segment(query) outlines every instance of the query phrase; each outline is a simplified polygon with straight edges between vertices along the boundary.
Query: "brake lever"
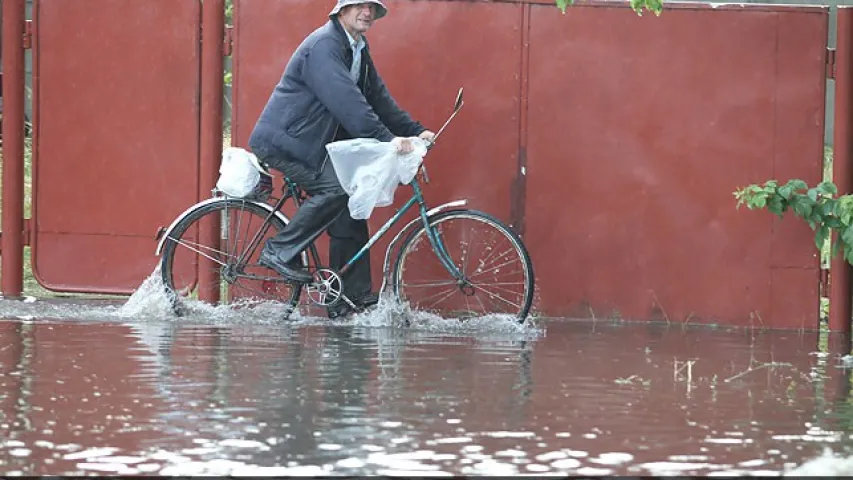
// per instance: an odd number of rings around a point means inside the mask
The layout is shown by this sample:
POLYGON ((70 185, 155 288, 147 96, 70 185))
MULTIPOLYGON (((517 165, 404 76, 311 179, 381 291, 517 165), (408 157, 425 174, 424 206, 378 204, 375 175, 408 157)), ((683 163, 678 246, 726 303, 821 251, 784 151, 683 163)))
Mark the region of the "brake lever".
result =
MULTIPOLYGON (((421 165, 421 169, 423 177, 424 183, 427 184, 430 182, 426 167, 422 161, 421 165)), ((427 151, 431 150, 435 144, 434 140, 424 139, 426 144, 427 151)))
POLYGON ((423 179, 425 184, 429 184, 430 181, 429 178, 426 168, 424 164, 421 164, 421 168, 423 179))

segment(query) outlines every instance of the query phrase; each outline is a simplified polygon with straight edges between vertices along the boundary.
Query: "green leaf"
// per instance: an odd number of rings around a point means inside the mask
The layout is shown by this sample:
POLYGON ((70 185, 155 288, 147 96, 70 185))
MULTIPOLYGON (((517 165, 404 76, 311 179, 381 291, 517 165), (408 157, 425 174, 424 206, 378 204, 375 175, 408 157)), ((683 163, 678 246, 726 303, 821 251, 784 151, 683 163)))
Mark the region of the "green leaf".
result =
POLYGON ((821 193, 831 195, 837 195, 837 188, 833 182, 828 181, 824 181, 820 183, 816 187, 821 193))
POLYGON ((565 14, 566 8, 571 4, 573 4, 573 0, 556 0, 556 4, 563 14, 565 14))
POLYGON ((792 208, 794 213, 804 218, 810 217, 812 213, 812 205, 806 202, 798 201, 796 202, 792 202, 792 208))
POLYGON ((784 212, 787 208, 787 205, 784 204, 783 199, 779 196, 774 196, 769 199, 767 204, 767 208, 770 212, 775 214, 781 218, 784 212))
POLYGON ((819 250, 823 248, 825 242, 829 235, 829 227, 823 226, 816 230, 815 235, 815 242, 816 246, 819 250))
POLYGON ((849 245, 853 245, 853 227, 848 226, 843 230, 841 234, 841 238, 844 243, 849 245))
POLYGON ((793 179, 788 182, 788 185, 792 187, 795 190, 804 190, 808 188, 808 187, 805 181, 798 179, 793 179))
POLYGON ((817 189, 813 188, 808 190, 807 194, 808 198, 815 202, 817 201, 818 197, 818 193, 817 189))
POLYGON ((779 188, 778 190, 778 194, 783 198, 786 200, 790 199, 791 196, 793 192, 793 190, 789 185, 785 185, 785 186, 779 188))
POLYGON ((839 229, 843 227, 844 226, 838 218, 832 217, 827 217, 829 218, 824 218, 824 222, 823 220, 824 225, 825 225, 831 229, 839 229))
POLYGON ((853 219, 853 203, 850 198, 845 196, 843 197, 837 202, 834 214, 838 216, 845 225, 849 225, 853 219))

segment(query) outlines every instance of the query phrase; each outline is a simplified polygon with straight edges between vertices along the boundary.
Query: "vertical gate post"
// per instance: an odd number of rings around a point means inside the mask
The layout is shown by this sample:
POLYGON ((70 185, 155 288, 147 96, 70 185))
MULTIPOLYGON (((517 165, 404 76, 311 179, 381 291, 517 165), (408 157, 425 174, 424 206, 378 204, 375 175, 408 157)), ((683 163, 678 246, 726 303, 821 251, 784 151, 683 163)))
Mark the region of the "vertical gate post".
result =
MULTIPOLYGON (((853 77, 853 9, 845 6, 839 6, 837 18, 837 42, 836 55, 835 100, 833 166, 833 178, 838 190, 839 195, 853 193, 853 128, 853 77)), ((850 334, 851 328, 851 267, 840 253, 832 262, 830 268, 830 305, 829 326, 832 331, 841 331, 850 334)))
MULTIPOLYGON (((221 158, 223 141, 223 119, 222 115, 224 88, 224 46, 225 12, 224 0, 205 0, 202 5, 201 81, 199 199, 208 197, 217 180, 218 169, 221 158)), ((215 264, 203 256, 199 256, 199 298, 204 301, 215 302, 219 300, 219 274, 215 264)), ((219 222, 212 218, 201 225, 199 234, 200 242, 205 245, 218 245, 219 233, 219 222)))
POLYGON ((3 149, 2 166, 2 231, 0 267, 2 294, 9 298, 20 297, 23 289, 23 215, 24 193, 24 98, 25 94, 24 67, 24 29, 26 17, 25 0, 2 0, 3 24, 2 52, 3 60, 3 96, 4 106, 2 132, 3 149))

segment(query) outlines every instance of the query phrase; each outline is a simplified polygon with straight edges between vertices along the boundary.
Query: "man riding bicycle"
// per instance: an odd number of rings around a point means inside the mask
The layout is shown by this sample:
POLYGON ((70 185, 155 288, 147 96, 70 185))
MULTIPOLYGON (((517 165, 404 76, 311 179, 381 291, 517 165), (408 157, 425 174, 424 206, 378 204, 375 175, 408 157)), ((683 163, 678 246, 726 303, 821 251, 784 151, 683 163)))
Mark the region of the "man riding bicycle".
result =
MULTIPOLYGON (((329 142, 352 138, 373 138, 394 143, 400 153, 409 153, 414 149, 410 137, 417 136, 430 142, 436 136, 398 106, 373 64, 365 34, 376 20, 386 15, 387 7, 379 0, 339 0, 329 15, 329 21, 306 37, 291 57, 259 118, 249 139, 249 146, 255 155, 269 166, 282 172, 311 196, 297 211, 287 226, 267 241, 259 262, 292 282, 309 283, 312 275, 301 267, 299 254, 325 230, 330 235, 329 262, 332 269, 339 270, 369 239, 367 221, 352 219, 347 208, 348 197, 338 180, 325 148, 329 142)), ((362 309, 378 303, 378 297, 372 290, 369 255, 363 255, 343 278, 345 295, 362 309)), ((329 309, 329 316, 333 318, 351 313, 345 302, 339 302, 337 306, 329 309)))

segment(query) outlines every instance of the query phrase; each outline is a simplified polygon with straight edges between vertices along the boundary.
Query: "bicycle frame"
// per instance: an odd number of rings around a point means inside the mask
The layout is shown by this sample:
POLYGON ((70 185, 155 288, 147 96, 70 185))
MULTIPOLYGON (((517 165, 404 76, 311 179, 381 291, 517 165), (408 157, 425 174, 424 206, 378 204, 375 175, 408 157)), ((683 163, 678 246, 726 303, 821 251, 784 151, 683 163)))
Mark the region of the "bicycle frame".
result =
MULTIPOLYGON (((356 262, 370 251, 371 247, 391 229, 394 225, 398 223, 409 210, 417 204, 419 209, 419 219, 424 226, 431 245, 439 260, 455 279, 459 280, 464 276, 450 258, 438 231, 429 224, 429 212, 418 179, 414 178, 410 184, 414 193, 405 204, 370 238, 366 244, 347 261, 338 273, 342 275, 349 271, 356 262)), ((265 221, 265 227, 276 212, 280 210, 288 199, 293 198, 298 209, 304 201, 297 186, 287 178, 285 178, 286 192, 276 203, 273 210, 265 221)), ((311 242, 308 248, 315 265, 320 267, 320 259, 315 243, 311 242)), ((251 247, 247 250, 252 250, 255 243, 259 241, 264 229, 262 229, 250 243, 251 247)), ((240 263, 245 259, 241 258, 240 263)))
POLYGON ((429 224, 428 208, 424 200, 420 186, 416 178, 411 183, 413 195, 368 241, 340 270, 341 275, 346 273, 351 267, 356 262, 369 251, 372 246, 416 204, 418 205, 420 219, 423 224, 432 247, 442 264, 455 279, 459 280, 464 276, 452 261, 437 230, 429 224))
MULTIPOLYGON (((369 240, 341 269, 340 273, 343 274, 349 270, 353 264, 357 261, 395 224, 402 218, 405 213, 417 203, 419 208, 419 215, 431 245, 442 264, 456 280, 461 280, 464 276, 450 259, 439 234, 429 223, 429 216, 419 183, 416 176, 410 183, 413 190, 413 195, 394 216, 385 223, 369 240)), ((463 97, 463 89, 460 88, 456 97, 452 113, 435 135, 427 149, 431 149, 438 138, 459 112, 464 104, 463 97)), ((424 180, 428 183, 429 179, 425 165, 421 163, 419 170, 424 176, 424 180)), ((384 276, 388 272, 382 272, 384 276)))
MULTIPOLYGON (((430 211, 427 207, 417 177, 410 182, 413 192, 411 197, 368 241, 358 252, 342 266, 338 274, 344 274, 351 269, 354 264, 368 252, 372 246, 416 204, 419 210, 419 219, 423 225, 433 250, 442 264, 455 279, 462 280, 463 275, 452 261, 438 231, 429 224, 430 211)), ((261 239, 272 222, 272 217, 281 215, 281 209, 288 199, 293 198, 298 209, 304 201, 304 192, 286 176, 283 194, 270 209, 270 203, 259 201, 252 201, 261 205, 270 210, 261 228, 251 240, 249 246, 240 256, 237 265, 244 265, 248 257, 258 246, 261 239)), ((155 236, 159 240, 156 252, 159 255, 165 241, 176 224, 200 204, 198 204, 178 216, 167 229, 160 228, 155 236)), ((464 105, 462 98, 462 87, 458 92, 452 113, 426 148, 430 150, 438 138, 464 105)), ((320 257, 313 241, 307 248, 317 268, 321 267, 320 257)), ((397 235, 392 244, 399 238, 401 234, 418 220, 411 220, 397 235)), ((430 182, 424 163, 418 169, 424 176, 425 182, 430 182)), ((390 245, 383 267, 383 276, 387 278, 388 257, 390 245)), ((445 208, 451 204, 439 205, 436 210, 445 208)), ((307 255, 304 251, 301 255, 307 255)))

